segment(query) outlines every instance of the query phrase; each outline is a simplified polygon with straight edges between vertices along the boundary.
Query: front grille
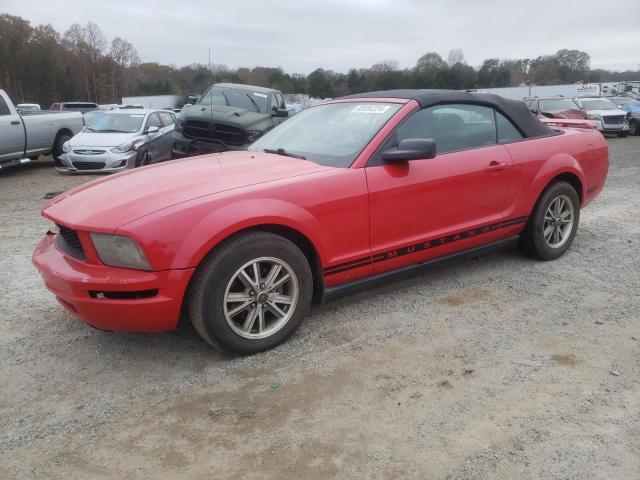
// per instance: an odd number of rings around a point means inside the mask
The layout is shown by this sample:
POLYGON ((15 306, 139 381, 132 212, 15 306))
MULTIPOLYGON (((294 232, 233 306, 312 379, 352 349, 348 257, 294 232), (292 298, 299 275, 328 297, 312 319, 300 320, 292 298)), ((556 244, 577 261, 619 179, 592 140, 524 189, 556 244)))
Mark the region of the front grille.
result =
POLYGON ((188 120, 184 122, 183 131, 184 136, 190 138, 199 138, 217 140, 228 145, 237 146, 241 146, 247 144, 247 137, 244 129, 236 126, 216 122, 214 123, 198 120, 188 120))
POLYGON ((72 163, 75 168, 79 170, 95 170, 102 169, 106 166, 105 162, 74 162, 76 161, 72 162, 72 163))
POLYGON ((618 125, 624 123, 625 117, 625 115, 620 115, 618 116, 603 116, 603 120, 604 124, 613 125, 618 125))
POLYGON ((85 254, 79 237, 77 231, 61 225, 57 225, 59 230, 59 234, 57 237, 57 246, 63 251, 76 258, 83 260, 85 259, 85 254))
POLYGON ((97 155, 104 154, 106 150, 98 150, 84 149, 80 149, 78 150, 73 150, 74 153, 82 155, 97 155))
POLYGON ((212 134, 210 122, 205 121, 193 120, 188 120, 184 122, 183 128, 183 132, 184 136, 192 138, 211 138, 212 134))

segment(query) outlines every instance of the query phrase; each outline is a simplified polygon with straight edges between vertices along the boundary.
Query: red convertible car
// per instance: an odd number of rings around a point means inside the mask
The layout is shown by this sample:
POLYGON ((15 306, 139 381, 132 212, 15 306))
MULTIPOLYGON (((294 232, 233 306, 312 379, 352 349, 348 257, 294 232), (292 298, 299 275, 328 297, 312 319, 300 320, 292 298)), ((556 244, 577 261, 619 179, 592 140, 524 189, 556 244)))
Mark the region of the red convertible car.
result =
POLYGON ((32 259, 47 286, 67 310, 98 329, 143 332, 175 329, 182 312, 188 316, 200 335, 212 345, 228 353, 247 354, 276 346, 296 331, 312 302, 398 275, 410 273, 434 263, 480 253, 516 242, 526 254, 545 261, 557 258, 568 249, 576 233, 581 209, 602 191, 608 169, 608 147, 600 132, 587 129, 552 129, 535 118, 523 103, 488 94, 432 90, 399 90, 349 96, 307 109, 263 136, 244 151, 207 155, 142 168, 94 181, 64 193, 45 206, 42 215, 56 223, 36 248, 32 259))

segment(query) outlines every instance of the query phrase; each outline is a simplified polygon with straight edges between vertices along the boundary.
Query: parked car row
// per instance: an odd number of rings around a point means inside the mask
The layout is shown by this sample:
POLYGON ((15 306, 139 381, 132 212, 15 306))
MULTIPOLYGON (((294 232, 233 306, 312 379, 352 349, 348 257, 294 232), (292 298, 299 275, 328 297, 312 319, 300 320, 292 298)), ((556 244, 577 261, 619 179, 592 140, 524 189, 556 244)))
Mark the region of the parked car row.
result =
POLYGON ((528 97, 523 100, 531 112, 542 118, 588 120, 594 122, 595 128, 604 134, 614 134, 620 137, 625 137, 630 134, 637 135, 639 131, 637 113, 640 103, 633 96, 613 97, 577 97, 573 99, 561 96, 554 96, 550 97, 528 97))

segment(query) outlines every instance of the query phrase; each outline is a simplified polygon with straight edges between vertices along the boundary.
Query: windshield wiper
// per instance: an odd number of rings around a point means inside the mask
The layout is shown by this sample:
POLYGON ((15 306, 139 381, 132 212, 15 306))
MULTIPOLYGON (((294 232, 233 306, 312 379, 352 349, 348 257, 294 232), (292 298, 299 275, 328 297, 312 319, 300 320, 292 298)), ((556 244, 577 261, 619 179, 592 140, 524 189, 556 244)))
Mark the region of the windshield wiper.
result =
POLYGON ((112 129, 102 129, 100 130, 93 130, 94 132, 101 133, 131 133, 133 132, 120 130, 112 129))
POLYGON ((253 98, 248 93, 246 94, 249 99, 254 105, 257 111, 257 113, 259 113, 261 112, 260 108, 253 98))
POLYGON ((276 149, 263 149, 264 152, 267 153, 275 154, 294 158, 299 159, 306 160, 305 156, 289 152, 288 152, 283 148, 280 148, 276 149))

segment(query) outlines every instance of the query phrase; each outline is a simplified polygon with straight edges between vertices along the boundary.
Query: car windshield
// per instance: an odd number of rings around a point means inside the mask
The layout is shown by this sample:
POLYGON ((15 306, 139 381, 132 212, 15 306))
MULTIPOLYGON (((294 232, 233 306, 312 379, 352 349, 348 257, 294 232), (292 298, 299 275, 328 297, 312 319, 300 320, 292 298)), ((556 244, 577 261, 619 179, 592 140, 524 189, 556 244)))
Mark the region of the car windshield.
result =
POLYGON ((18 108, 23 111, 39 111, 39 109, 37 106, 33 105, 18 105, 18 108))
POLYGON ((102 111, 92 111, 84 114, 84 119, 85 125, 90 126, 95 122, 97 118, 103 115, 105 113, 102 111))
POLYGON ((269 151, 301 157, 319 164, 337 167, 349 167, 367 144, 380 129, 399 109, 401 105, 397 104, 364 102, 350 102, 321 105, 304 110, 272 130, 249 147, 251 151, 269 151))
POLYGON ((583 109, 584 108, 587 110, 613 110, 618 108, 611 100, 602 98, 604 99, 592 99, 582 100, 583 109))
POLYGON ((635 101, 630 103, 629 103, 624 106, 624 109, 633 112, 640 112, 640 101, 635 101))
POLYGON ((89 132, 108 133, 134 133, 140 130, 146 114, 131 114, 109 113, 105 112, 93 121, 85 130, 89 132))
POLYGON ((243 109, 259 113, 267 113, 267 105, 268 95, 264 93, 247 90, 230 88, 213 86, 204 94, 198 103, 201 105, 214 105, 229 106, 243 109))
POLYGON ((545 100, 540 100, 540 111, 547 112, 560 112, 570 110, 575 110, 579 109, 578 105, 570 99, 549 99, 545 100))

